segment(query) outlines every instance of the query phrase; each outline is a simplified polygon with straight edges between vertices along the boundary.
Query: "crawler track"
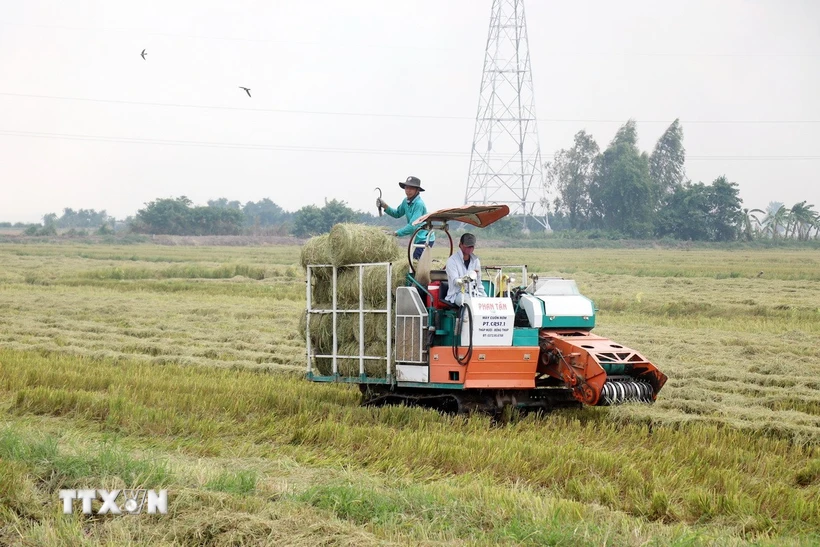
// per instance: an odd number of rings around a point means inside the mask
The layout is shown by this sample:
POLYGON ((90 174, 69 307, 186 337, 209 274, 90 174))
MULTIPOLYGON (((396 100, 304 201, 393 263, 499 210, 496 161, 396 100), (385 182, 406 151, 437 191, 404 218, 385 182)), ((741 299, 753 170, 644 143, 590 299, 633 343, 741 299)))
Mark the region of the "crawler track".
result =
POLYGON ((367 406, 400 405, 428 408, 451 414, 467 414, 477 412, 497 416, 509 408, 524 411, 549 411, 560 408, 579 408, 583 405, 573 397, 571 390, 563 388, 545 388, 530 390, 453 390, 442 393, 441 390, 405 390, 383 386, 365 385, 360 385, 362 396, 362 405, 367 406))

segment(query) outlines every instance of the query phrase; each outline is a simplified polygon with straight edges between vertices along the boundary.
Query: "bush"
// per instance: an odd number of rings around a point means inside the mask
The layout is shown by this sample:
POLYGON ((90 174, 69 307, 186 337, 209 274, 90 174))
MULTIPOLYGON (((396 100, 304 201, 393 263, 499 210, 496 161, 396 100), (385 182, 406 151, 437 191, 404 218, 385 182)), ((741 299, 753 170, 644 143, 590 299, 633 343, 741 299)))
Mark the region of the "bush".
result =
POLYGON ((53 224, 50 224, 46 226, 36 225, 32 225, 23 231, 24 235, 33 236, 57 236, 57 231, 53 224))

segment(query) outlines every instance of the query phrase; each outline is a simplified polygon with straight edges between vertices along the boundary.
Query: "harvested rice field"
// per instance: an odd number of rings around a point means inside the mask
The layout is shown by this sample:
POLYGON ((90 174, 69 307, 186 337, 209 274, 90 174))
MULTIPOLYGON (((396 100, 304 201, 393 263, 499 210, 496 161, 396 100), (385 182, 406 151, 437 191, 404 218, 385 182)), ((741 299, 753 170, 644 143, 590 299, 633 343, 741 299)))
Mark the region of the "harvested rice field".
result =
POLYGON ((499 545, 820 545, 820 253, 811 250, 613 249, 477 249, 484 265, 526 263, 535 274, 573 278, 600 309, 595 332, 641 351, 670 378, 655 404, 559 411, 543 416, 528 415, 501 426, 483 415, 453 416, 407 407, 362 408, 355 387, 312 384, 303 379, 305 344, 298 326, 306 301, 299 246, 248 247, 2 243, 0 255, 0 545, 499 545), (170 510, 164 515, 63 515, 59 489, 168 489, 170 510))

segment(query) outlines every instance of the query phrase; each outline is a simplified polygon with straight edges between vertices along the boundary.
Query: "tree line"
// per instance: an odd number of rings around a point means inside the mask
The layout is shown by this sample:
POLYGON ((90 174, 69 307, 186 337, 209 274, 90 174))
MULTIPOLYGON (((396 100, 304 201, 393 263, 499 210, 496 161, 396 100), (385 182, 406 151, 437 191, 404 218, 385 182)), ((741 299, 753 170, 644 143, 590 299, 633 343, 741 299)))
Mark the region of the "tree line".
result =
MULTIPOLYGON (((549 205, 551 226, 554 231, 581 238, 668 238, 697 241, 725 241, 761 239, 820 240, 820 214, 804 200, 789 208, 780 202, 771 202, 765 210, 744 208, 738 193, 738 185, 721 174, 708 184, 688 180, 684 167, 686 155, 680 121, 676 119, 658 140, 650 155, 639 150, 636 122, 626 121, 603 152, 590 134, 583 130, 576 133, 571 148, 559 150, 545 166, 547 188, 556 196, 549 205)), ((342 221, 394 227, 397 220, 352 209, 343 201, 325 199, 323 206, 307 205, 294 212, 288 212, 268 198, 243 203, 225 198, 209 200, 205 206, 196 206, 185 196, 152 200, 134 215, 120 222, 101 210, 65 208, 61 216, 53 213, 44 216, 42 225, 31 225, 24 232, 30 235, 56 235, 58 229, 85 236, 90 229, 101 235, 123 230, 144 234, 211 235, 263 234, 308 237, 329 232, 333 225, 342 221)), ((488 235, 513 238, 522 236, 521 231, 526 219, 506 217, 489 228, 488 235)), ((11 223, 0 223, 0 227, 11 227, 11 223)))
POLYGON ((308 205, 292 213, 266 198, 257 202, 250 201, 244 204, 224 198, 208 201, 206 206, 194 206, 190 199, 182 197, 158 199, 146 204, 128 224, 129 230, 137 233, 183 235, 236 235, 245 233, 258 234, 262 233, 306 237, 327 233, 335 223, 349 222, 380 225, 386 225, 386 219, 352 209, 343 201, 335 200, 325 201, 324 206, 308 205))
POLYGON ((667 237, 684 240, 703 241, 731 241, 740 239, 773 238, 816 239, 820 237, 820 215, 805 200, 787 209, 783 203, 771 202, 766 210, 744 208, 738 194, 738 185, 721 175, 708 184, 688 180, 685 171, 685 152, 681 122, 676 119, 658 140, 651 154, 638 150, 636 123, 631 119, 621 127, 605 150, 601 151, 593 137, 583 130, 575 134, 573 146, 559 151, 552 162, 546 164, 546 184, 557 196, 551 204, 553 213, 550 222, 554 230, 594 231, 601 230, 617 236, 636 238, 667 237))
POLYGON ((255 202, 249 201, 244 204, 236 200, 221 198, 208 201, 206 206, 197 206, 186 196, 167 198, 160 198, 148 203, 133 216, 120 220, 108 215, 105 210, 83 209, 76 210, 65 208, 62 215, 51 213, 44 216, 42 224, 0 222, 0 228, 24 228, 23 234, 37 236, 54 236, 60 233, 68 235, 105 235, 123 231, 144 234, 190 235, 237 235, 241 234, 292 235, 299 237, 308 237, 329 232, 333 225, 340 222, 351 222, 387 226, 395 223, 390 217, 380 217, 350 208, 343 200, 325 200, 324 206, 309 205, 291 213, 267 198, 255 202))

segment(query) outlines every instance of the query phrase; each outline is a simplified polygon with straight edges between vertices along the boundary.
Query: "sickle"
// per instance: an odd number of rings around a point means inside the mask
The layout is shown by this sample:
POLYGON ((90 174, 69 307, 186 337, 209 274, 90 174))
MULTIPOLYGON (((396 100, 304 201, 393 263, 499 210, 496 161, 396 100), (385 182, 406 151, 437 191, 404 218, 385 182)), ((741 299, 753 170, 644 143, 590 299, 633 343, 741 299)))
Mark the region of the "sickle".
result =
MULTIPOLYGON (((383 198, 382 197, 382 192, 380 188, 378 187, 377 187, 373 190, 377 190, 379 193, 379 199, 383 198)), ((378 207, 379 216, 381 217, 383 215, 383 211, 381 207, 378 207)))

